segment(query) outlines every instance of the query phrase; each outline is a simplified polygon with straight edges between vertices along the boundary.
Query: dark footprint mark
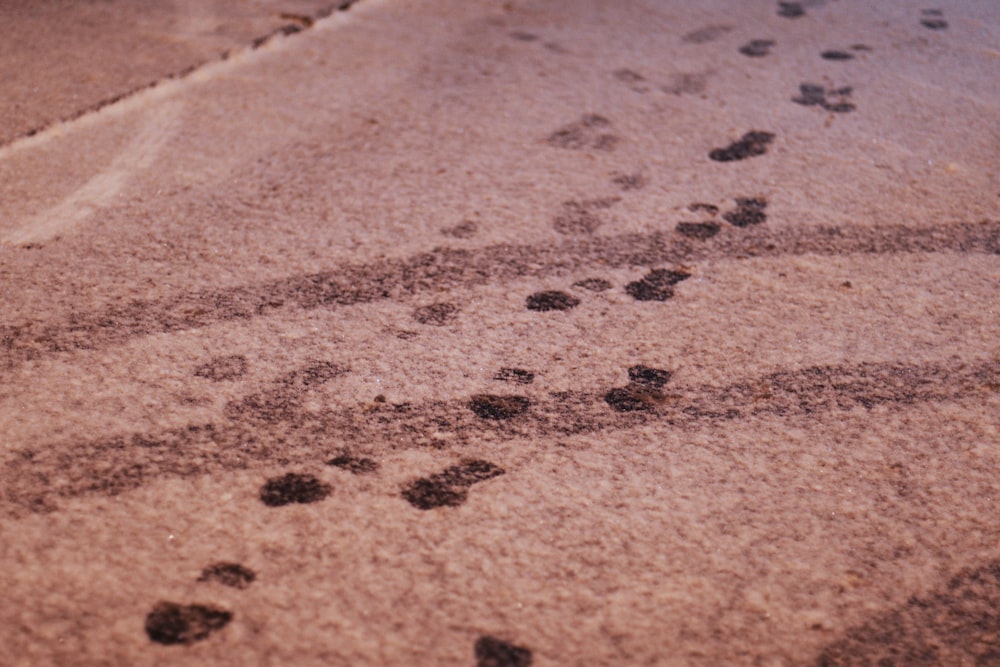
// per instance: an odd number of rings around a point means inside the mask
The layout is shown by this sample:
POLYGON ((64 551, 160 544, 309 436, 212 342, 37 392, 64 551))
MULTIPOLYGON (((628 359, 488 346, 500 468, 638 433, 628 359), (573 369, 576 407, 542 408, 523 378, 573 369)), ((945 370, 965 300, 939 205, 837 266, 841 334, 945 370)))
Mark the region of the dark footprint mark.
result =
POLYGON ((251 570, 237 563, 225 562, 219 562, 204 568, 197 581, 202 582, 213 582, 243 590, 249 587, 256 580, 256 574, 251 570))
POLYGON ((637 172, 636 174, 621 174, 617 175, 612 179, 612 183, 620 187, 622 191, 629 191, 638 190, 644 188, 647 183, 646 178, 637 172))
MULTIPOLYGON (((374 473, 378 468, 378 463, 371 458, 354 456, 348 453, 344 453, 326 462, 328 465, 340 468, 348 471, 356 475, 374 473)), ((384 402, 384 396, 382 401, 375 402, 384 402)))
POLYGON ((643 365, 629 367, 628 372, 630 382, 625 387, 615 388, 606 393, 604 397, 605 402, 613 409, 620 412, 650 411, 663 402, 664 396, 660 390, 668 383, 672 376, 672 372, 643 365))
POLYGON ((476 235, 478 231, 478 227, 476 223, 472 221, 467 220, 448 228, 444 228, 440 231, 444 235, 459 239, 469 239, 476 235))
POLYGON ((720 224, 713 222, 681 222, 676 225, 676 231, 682 235, 691 238, 699 240, 705 240, 714 236, 722 229, 720 224))
POLYGON ((553 222, 554 229, 561 234, 569 235, 593 233, 603 223, 595 211, 607 209, 620 201, 621 197, 608 197, 599 199, 584 201, 568 201, 563 203, 561 213, 556 216, 553 222))
POLYGON ((805 11, 800 2, 778 2, 778 7, 777 15, 786 18, 799 18, 805 15, 805 11))
POLYGON ((527 370, 505 367, 500 369, 494 377, 495 380, 527 385, 533 383, 535 374, 527 370))
POLYGON ((943 19, 943 12, 937 9, 922 10, 921 14, 926 18, 921 19, 920 24, 928 29, 937 30, 945 30, 949 25, 947 21, 943 19))
POLYGON ((855 59, 855 56, 848 52, 840 50, 829 50, 821 52, 821 56, 823 59, 835 61, 843 61, 855 59))
POLYGON ((491 636, 486 635, 479 638, 476 642, 474 648, 474 653, 476 660, 476 667, 530 667, 533 660, 532 652, 527 648, 516 646, 491 636))
POLYGON ((914 596, 895 610, 876 616, 866 623, 848 631, 843 638, 827 646, 813 664, 817 667, 863 666, 910 667, 936 667, 940 665, 1000 665, 1000 645, 996 638, 1000 632, 1000 561, 993 561, 974 569, 963 570, 936 590, 921 596, 914 596))
POLYGON ((468 493, 467 489, 475 484, 505 474, 502 468, 483 460, 472 460, 446 469, 439 473, 416 480, 407 486, 402 492, 402 496, 413 506, 422 510, 428 510, 440 507, 453 507, 461 505, 467 498, 468 493))
POLYGON ((212 358, 210 362, 198 367, 194 372, 195 376, 217 381, 232 380, 243 376, 247 369, 247 359, 242 355, 231 355, 212 358))
POLYGON ((774 40, 755 39, 748 42, 739 48, 740 53, 749 57, 764 57, 770 55, 771 49, 775 44, 774 40))
POLYGON ((526 42, 535 42, 540 38, 536 35, 531 33, 519 31, 515 31, 508 34, 513 39, 517 41, 526 42))
POLYGON ((614 78, 625 83, 632 84, 640 83, 646 79, 640 74, 631 69, 623 68, 614 71, 612 74, 614 78))
POLYGON ((433 326, 444 326, 455 321, 459 311, 459 307, 454 304, 448 303, 436 303, 415 309, 413 316, 416 321, 422 324, 433 326))
POLYGON ((594 292, 602 292, 611 288, 612 284, 607 280, 599 278, 589 278, 573 283, 573 286, 588 290, 594 292))
POLYGON ((630 382, 641 385, 656 388, 661 388, 667 384, 673 375, 671 371, 655 368, 640 364, 633 366, 628 369, 628 374, 630 382))
POLYGON ((703 211, 714 217, 718 213, 719 209, 717 206, 711 204, 698 202, 687 205, 688 210, 692 212, 703 211))
POLYGON ((530 406, 530 401, 527 397, 512 395, 489 395, 483 394, 474 396, 470 399, 469 407, 477 416, 483 419, 500 420, 510 419, 526 412, 530 406))
POLYGON ((288 473, 283 476, 269 479, 260 490, 260 500, 269 507, 277 507, 295 503, 305 504, 317 502, 329 496, 332 491, 332 487, 310 474, 288 473))
POLYGON ((663 394, 656 389, 636 384, 630 384, 624 387, 611 389, 604 397, 605 402, 615 411, 622 412, 651 411, 664 400, 663 394))
POLYGON ((415 507, 422 510, 429 510, 441 507, 457 507, 464 503, 468 496, 468 491, 463 488, 455 488, 427 479, 418 479, 413 482, 402 491, 402 497, 415 507))
POLYGON ((566 202, 563 207, 563 212, 556 216, 553 222, 554 229, 561 234, 569 235, 593 233, 602 223, 599 216, 577 202, 566 202))
POLYGON ((611 151, 619 141, 618 137, 604 130, 609 129, 611 124, 607 118, 596 114, 586 114, 578 121, 553 132, 546 141, 554 147, 573 150, 591 149, 611 151))
POLYGON ((711 25, 689 32, 682 36, 681 41, 686 43, 695 44, 702 44, 714 41, 732 30, 734 27, 727 25, 711 25))
POLYGON ((722 217, 724 220, 737 227, 743 228, 748 226, 760 224, 766 221, 766 215, 764 211, 768 203, 762 198, 736 198, 737 209, 724 213, 722 217))
POLYGON ((690 273, 665 269, 656 269, 651 271, 638 281, 627 284, 625 288, 626 293, 638 301, 666 301, 674 296, 674 285, 690 277, 690 273))
POLYGON ((811 105, 823 105, 826 101, 826 93, 824 87, 818 84, 804 83, 800 85, 800 96, 791 99, 796 103, 808 106, 811 105))
POLYGON ((650 90, 645 83, 645 79, 642 75, 635 71, 627 68, 623 68, 614 71, 612 74, 615 79, 629 86, 629 88, 635 92, 642 93, 646 93, 650 90))
POLYGON ((848 100, 853 90, 850 86, 832 89, 825 89, 822 85, 810 83, 804 83, 799 85, 800 95, 792 98, 793 102, 806 106, 818 106, 828 111, 840 113, 854 111, 856 106, 848 100), (828 96, 836 97, 837 101, 829 101, 828 96))
POLYGON ((675 95, 692 94, 699 94, 704 92, 707 88, 709 73, 681 73, 673 76, 669 84, 662 86, 661 90, 666 93, 675 95))
POLYGON ((241 400, 230 402, 225 409, 227 416, 234 421, 253 421, 274 423, 290 419, 301 406, 305 392, 312 388, 349 372, 347 368, 331 362, 318 362, 311 365, 294 371, 274 382, 268 390, 247 396, 241 400))
POLYGON ((165 645, 188 644, 205 639, 212 633, 226 626, 233 618, 232 612, 214 607, 202 605, 182 605, 171 602, 161 601, 156 604, 153 609, 146 617, 145 630, 150 640, 165 645))
POLYGON ((527 297, 526 302, 526 308, 529 310, 542 312, 551 311, 564 311, 574 308, 580 304, 580 300, 564 292, 558 291, 544 291, 535 293, 527 297))
POLYGON ((768 146, 776 136, 772 133, 763 131, 749 131, 738 140, 723 148, 713 149, 709 154, 710 159, 720 162, 736 161, 765 154, 768 146))

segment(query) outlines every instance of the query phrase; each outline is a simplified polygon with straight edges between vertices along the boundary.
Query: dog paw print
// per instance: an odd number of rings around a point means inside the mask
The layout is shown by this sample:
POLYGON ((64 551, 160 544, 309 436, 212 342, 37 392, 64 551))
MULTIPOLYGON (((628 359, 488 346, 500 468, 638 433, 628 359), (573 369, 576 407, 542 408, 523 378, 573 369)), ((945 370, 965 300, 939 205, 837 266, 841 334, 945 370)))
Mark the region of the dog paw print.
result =
POLYGON ((476 661, 476 667, 530 667, 533 660, 533 653, 528 649, 497 638, 489 635, 484 635, 477 640, 474 646, 474 654, 476 661))
POLYGON ((639 280, 628 283, 625 287, 625 292, 638 301, 666 301, 674 296, 674 286, 682 281, 687 279, 692 275, 688 272, 683 270, 653 269, 639 280))
POLYGON ((513 40, 523 42, 529 43, 538 41, 539 39, 538 35, 523 31, 513 31, 508 34, 513 40))
POLYGON ((602 278, 588 278, 576 282, 571 286, 597 293, 606 291, 613 287, 612 283, 602 278))
POLYGON ((454 322, 457 318, 460 309, 456 304, 442 302, 427 305, 415 309, 413 313, 413 317, 418 323, 426 325, 442 327, 454 322))
POLYGON ((331 362, 321 361, 293 371, 275 380, 268 388, 263 391, 249 395, 240 400, 228 403, 225 409, 227 416, 234 421, 246 421, 276 423, 294 419, 301 409, 307 391, 348 373, 348 368, 331 362))
POLYGON ((476 222, 469 220, 465 220, 450 227, 443 228, 440 230, 443 235, 462 240, 469 239, 475 236, 478 231, 478 226, 476 222))
POLYGON ((247 360, 245 356, 241 355, 216 356, 207 363, 196 368, 194 372, 194 376, 216 381, 223 381, 237 379, 241 377, 246 373, 247 367, 247 360))
POLYGON ((834 61, 844 61, 851 60, 855 58, 853 54, 847 51, 838 49, 833 49, 831 50, 825 50, 820 54, 823 59, 834 61))
POLYGON ((591 234, 603 223, 597 211, 609 209, 622 199, 619 197, 607 197, 583 201, 568 201, 563 203, 561 212, 554 217, 553 224, 554 229, 561 234, 568 235, 591 234))
POLYGON ((212 606, 196 604, 186 605, 162 600, 156 604, 146 617, 144 630, 151 641, 166 645, 186 645, 206 639, 211 634, 223 628, 233 620, 233 613, 227 610, 212 606))
POLYGON ((687 210, 693 213, 703 212, 711 216, 715 216, 719 210, 718 206, 709 203, 699 202, 695 202, 688 205, 687 210))
POLYGON ((715 25, 710 25, 694 30, 683 35, 681 39, 682 42, 692 44, 705 44, 716 40, 733 30, 733 25, 717 24, 715 25))
POLYGON ((308 504, 320 501, 329 496, 332 491, 332 487, 313 475, 298 473, 288 473, 284 475, 268 479, 259 492, 260 500, 269 507, 278 507, 291 504, 308 504))
POLYGON ((457 507, 466 501, 469 487, 504 474, 503 469, 485 460, 471 460, 448 468, 439 473, 415 480, 405 487, 402 492, 403 498, 416 508, 423 510, 429 510, 441 507, 457 507))
MULTIPOLYGON (((688 238, 696 240, 706 240, 718 234, 721 229, 721 225, 713 220, 707 220, 705 221, 693 222, 683 221, 678 223, 675 228, 678 233, 688 238)), ((718 214, 719 210, 718 206, 708 203, 697 202, 690 204, 687 208, 689 212, 696 213, 701 213, 713 218, 718 214)))
POLYGON ((724 213, 722 217, 727 222, 739 228, 760 224, 766 221, 765 207, 767 207, 767 203, 765 199, 760 197, 740 197, 735 199, 736 205, 736 209, 724 213))
POLYGON ((555 311, 563 311, 573 309, 581 303, 579 299, 565 292, 554 290, 550 290, 533 293, 526 298, 526 309, 540 312, 555 311))
POLYGON ((685 222, 681 221, 676 225, 675 230, 680 234, 685 237, 697 240, 706 240, 718 234, 721 229, 721 225, 715 222, 710 221, 702 222, 685 222))
POLYGON ((627 68, 621 68, 613 72, 612 75, 615 79, 629 86, 634 92, 645 93, 649 91, 649 87, 646 84, 646 80, 644 76, 634 70, 627 68))
POLYGON ((533 383, 535 376, 533 372, 518 368, 504 367, 499 370, 493 377, 495 380, 517 384, 527 385, 533 383))
POLYGON ((794 19, 799 18, 806 14, 801 2, 778 2, 778 6, 777 15, 786 18, 794 19))
POLYGON ((775 138, 774 133, 763 131, 751 131, 744 134, 741 138, 722 148, 716 148, 709 152, 709 158, 714 161, 723 162, 739 161, 752 157, 764 155, 767 151, 767 147, 775 138))
POLYGON ((754 39, 742 45, 738 50, 743 55, 756 58, 763 57, 770 55, 772 49, 775 45, 775 41, 767 39, 754 39))
MULTIPOLYGON (((369 474, 378 470, 378 464, 375 460, 365 457, 361 457, 345 452, 327 461, 327 465, 339 468, 347 471, 355 475, 369 474)), ((384 396, 379 395, 383 400, 379 402, 376 396, 376 403, 384 403, 384 396)))
POLYGON ((256 579, 256 573, 250 569, 238 563, 228 562, 218 562, 204 568, 197 582, 214 582, 226 586, 242 590, 248 588, 256 579))
POLYGON ((623 412, 650 411, 663 402, 664 396, 661 390, 668 383, 672 376, 672 372, 643 365, 635 365, 628 369, 629 382, 626 386, 614 388, 605 394, 604 400, 614 411, 623 412))
POLYGON ((610 132, 611 123, 606 117, 596 114, 586 114, 578 121, 557 130, 548 137, 547 142, 554 147, 572 150, 582 150, 589 149, 607 151, 613 150, 619 141, 618 137, 610 132))
POLYGON ((856 107, 849 99, 853 91, 852 86, 828 89, 821 85, 812 83, 802 83, 799 87, 800 94, 792 98, 793 102, 805 106, 818 106, 830 112, 843 113, 854 111, 856 107))
POLYGON ((634 173, 632 174, 618 174, 613 177, 611 182, 625 192, 642 189, 647 185, 647 179, 640 173, 634 173))
POLYGON ((661 87, 662 92, 673 95, 698 94, 702 93, 708 88, 708 80, 711 76, 711 72, 682 72, 672 76, 669 82, 661 87))
POLYGON ((478 418, 498 421, 511 419, 526 412, 530 406, 530 400, 526 397, 515 395, 502 395, 480 394, 472 397, 469 402, 468 407, 478 418))
MULTIPOLYGON (((516 41, 526 43, 536 43, 541 39, 537 34, 524 31, 514 31, 509 33, 509 37, 516 41)), ((551 52, 560 54, 565 53, 565 50, 558 44, 554 42, 542 42, 542 46, 551 52)))
POLYGON ((933 30, 943 30, 948 28, 948 22, 944 19, 942 10, 938 9, 926 9, 921 11, 922 18, 919 23, 924 27, 933 30))

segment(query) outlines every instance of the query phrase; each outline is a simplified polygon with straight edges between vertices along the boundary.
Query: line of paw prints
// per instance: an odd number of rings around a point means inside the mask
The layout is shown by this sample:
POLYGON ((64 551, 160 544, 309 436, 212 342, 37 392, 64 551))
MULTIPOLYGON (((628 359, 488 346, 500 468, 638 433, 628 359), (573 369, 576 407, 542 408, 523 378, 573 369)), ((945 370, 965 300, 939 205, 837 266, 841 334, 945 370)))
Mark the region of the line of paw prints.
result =
MULTIPOLYGON (((948 28, 948 23, 943 17, 943 11, 939 9, 923 9, 921 13, 920 25, 926 28, 934 30, 942 30, 948 28)), ((806 16, 806 11, 803 2, 793 1, 778 1, 777 15, 785 18, 794 19, 798 19, 806 16)))
MULTIPOLYGON (((150 641, 166 645, 189 644, 205 639, 231 622, 234 612, 216 606, 159 601, 146 617, 145 628, 150 641)), ((464 504, 470 487, 505 474, 505 470, 487 460, 467 460, 434 474, 411 481, 400 492, 401 497, 417 509, 424 511, 464 504)), ((661 390, 671 377, 671 372, 638 364, 628 369, 629 382, 625 386, 613 388, 606 393, 603 401, 618 412, 648 411, 664 400, 661 390)), ((260 502, 269 507, 316 503, 330 496, 334 486, 309 473, 290 472, 266 480, 259 492, 260 502)), ((314 365, 283 377, 272 391, 250 397, 253 408, 284 409, 301 391, 347 372, 343 367, 329 363, 314 365)), ((623 288, 638 301, 665 301, 674 295, 674 286, 691 276, 689 272, 670 269, 655 269, 623 288)), ((480 420, 510 420, 528 411, 532 402, 525 396, 480 394, 471 397, 467 406, 480 420)), ((484 635, 475 643, 474 652, 478 665, 531 665, 531 650, 484 635)), ((199 581, 211 581, 243 590, 256 580, 256 574, 238 563, 213 563, 203 571, 199 581)), ((234 380, 246 374, 247 360, 241 355, 219 356, 194 370, 194 375, 215 381, 234 380)), ((723 219, 737 227, 764 222, 766 201, 756 198, 736 198, 736 209, 723 214, 723 219)), ((570 309, 580 304, 579 299, 562 291, 532 293, 526 300, 527 309, 540 312, 570 309)), ((619 198, 564 203, 562 224, 580 224, 579 218, 613 205, 619 198)), ((418 307, 413 317, 423 324, 441 326, 454 320, 459 309, 447 303, 418 307)), ((356 475, 375 473, 379 466, 375 460, 343 452, 326 463, 356 475)), ((679 223, 677 232, 693 238, 708 238, 718 231, 716 223, 679 223)), ((535 375, 528 370, 504 367, 493 378, 521 385, 532 384, 535 375)), ((578 281, 574 286, 592 292, 603 292, 613 286, 601 277, 578 281)), ((640 175, 620 175, 614 181, 625 190, 642 187, 644 180, 640 175)), ((693 204, 688 209, 716 216, 719 208, 710 204, 693 204)))
POLYGON ((610 120, 601 115, 592 113, 583 115, 579 120, 556 130, 548 136, 547 141, 552 147, 571 150, 584 150, 588 149, 604 151, 613 151, 621 139, 612 133, 610 120))
MULTIPOLYGON (((666 301, 674 296, 674 286, 692 276, 689 271, 682 269, 668 269, 663 268, 651 270, 638 280, 627 283, 624 288, 624 292, 638 301, 666 301)), ((525 306, 527 310, 539 312, 564 311, 577 307, 581 302, 580 298, 559 290, 546 290, 530 294, 525 300, 525 306)), ((601 278, 589 278, 572 284, 574 286, 591 292, 603 292, 612 287, 611 283, 601 278)))
POLYGON ((629 87, 632 91, 644 94, 649 92, 652 86, 664 93, 675 96, 703 94, 707 89, 709 79, 713 73, 712 70, 696 72, 679 72, 669 75, 665 83, 656 84, 635 70, 628 68, 621 68, 612 72, 612 76, 629 87))
POLYGON ((800 94, 792 98, 793 102, 805 106, 817 106, 830 112, 841 113, 853 111, 857 107, 849 100, 853 91, 852 87, 826 88, 820 84, 808 83, 801 83, 800 88, 800 94), (828 98, 836 98, 832 100, 828 98))
MULTIPOLYGON (((851 87, 827 88, 818 84, 804 83, 800 85, 800 95, 791 99, 797 103, 821 108, 831 112, 842 113, 856 110, 855 104, 845 98, 851 94, 851 87), (840 98, 835 101, 828 101, 827 96, 840 98)), ((759 58, 770 56, 778 41, 771 38, 757 38, 747 41, 738 48, 738 52, 748 57, 759 58)), ((857 52, 870 52, 872 47, 858 42, 846 48, 827 49, 820 52, 820 57, 828 61, 841 62, 855 60, 857 52)), ((682 36, 682 41, 693 44, 703 44, 714 40, 729 31, 729 26, 708 26, 682 36)), ((632 69, 624 68, 613 71, 613 76, 637 92, 647 92, 646 77, 632 69)), ((703 92, 705 75, 683 74, 684 80, 662 89, 668 92, 703 92)), ((941 9, 923 9, 919 24, 925 28, 937 31, 947 29, 948 25, 941 9)), ((806 16, 804 2, 777 2, 777 15, 788 19, 797 19, 806 16)))
MULTIPOLYGON (((208 604, 186 604, 163 600, 155 604, 145 618, 144 629, 150 641, 164 645, 188 645, 204 640, 233 621, 235 613, 228 609, 208 604)), ((503 474, 504 470, 484 460, 471 460, 447 468, 441 472, 413 481, 400 494, 412 505, 421 510, 458 506, 464 502, 468 487, 503 474)), ((314 503, 328 497, 333 487, 312 475, 296 473, 288 473, 268 480, 260 490, 260 500, 269 507, 314 503)), ((480 635, 472 648, 477 667, 529 667, 534 659, 531 650, 491 635, 480 635)), ((197 582, 212 582, 244 591, 258 579, 255 572, 239 563, 219 561, 204 568, 197 582)), ((377 471, 379 465, 371 459, 344 453, 326 462, 355 474, 366 474, 377 471)), ((525 376, 519 373, 514 376, 520 379, 525 376)))
MULTIPOLYGON (((472 460, 410 483, 400 494, 413 506, 423 510, 462 505, 471 486, 504 474, 505 470, 487 461, 472 460)), ((659 391, 671 376, 668 371, 637 366, 629 369, 630 382, 624 387, 612 389, 604 399, 615 411, 626 412, 646 409, 660 399, 659 391)), ((290 504, 319 502, 331 494, 332 487, 313 475, 293 472, 268 480, 260 490, 260 499, 267 506, 278 507, 290 504)), ((692 275, 684 268, 656 268, 624 286, 624 292, 637 301, 666 301, 674 296, 676 286, 692 275)), ((508 420, 526 412, 532 404, 525 396, 480 394, 471 398, 467 407, 478 417, 485 420, 508 420)), ((766 222, 766 201, 759 197, 737 197, 735 208, 722 214, 722 219, 737 229, 766 222)), ((554 223, 557 229, 571 225, 586 226, 594 212, 612 206, 619 198, 566 202, 554 223)), ((560 290, 544 290, 527 295, 525 309, 536 312, 567 311, 580 305, 581 298, 560 290)), ((422 324, 442 326, 455 320, 459 311, 457 306, 447 303, 436 303, 416 308, 412 317, 422 324)), ((245 368, 245 359, 223 357, 196 371, 202 376, 227 379, 245 368)), ((720 231, 721 224, 710 221, 677 223, 676 233, 697 240, 709 239, 720 231)), ((377 462, 345 453, 327 462, 358 475, 375 472, 377 462)), ((253 404, 281 407, 288 402, 285 389, 304 384, 296 373, 274 391, 254 397, 253 404)), ((522 369, 502 368, 494 378, 517 384, 532 384, 535 374, 522 369)), ((597 294, 614 286, 604 278, 591 277, 573 283, 573 287, 597 294)), ((625 190, 640 187, 645 183, 640 174, 615 176, 615 182, 625 190)), ((695 203, 688 210, 713 217, 719 215, 719 208, 713 204, 695 203)), ((344 372, 340 367, 325 368, 322 380, 344 372)), ((768 137, 753 136, 744 139, 751 142, 767 141, 768 137)))
MULTIPOLYGON (((211 605, 195 604, 185 605, 167 601, 159 601, 146 617, 145 629, 150 641, 165 645, 189 645, 203 640, 228 625, 234 619, 234 612, 211 605)), ((530 667, 533 661, 533 652, 529 649, 490 635, 480 635, 474 644, 472 653, 478 667, 530 667)))
MULTIPOLYGON (((587 200, 570 200, 563 202, 561 210, 553 219, 553 229, 564 235, 592 234, 603 223, 597 212, 609 209, 620 201, 622 197, 613 196, 587 200)), ((674 296, 674 286, 692 275, 686 269, 652 269, 643 277, 626 285, 624 291, 638 301, 666 301, 674 296)), ((766 200, 761 197, 737 197, 735 209, 722 213, 722 219, 738 229, 766 222, 766 200)), ((524 300, 527 310, 541 312, 570 310, 580 305, 582 299, 560 290, 546 290, 531 294, 524 300)), ((453 303, 439 302, 417 307, 412 316, 418 323, 434 326, 445 326, 456 321, 460 308, 453 303)), ((722 225, 711 220, 698 222, 679 222, 674 230, 682 236, 697 240, 706 240, 721 232, 722 225)), ((722 150, 727 152, 726 159, 741 159, 740 154, 764 149, 743 144, 768 143, 772 135, 765 133, 750 133, 734 145, 722 150)), ((647 180, 642 174, 616 174, 611 181, 626 191, 643 188, 647 180)), ((590 278, 573 283, 573 287, 593 292, 602 292, 611 288, 612 284, 602 278, 590 278)), ((707 213, 714 217, 719 211, 718 206, 696 202, 689 207, 689 211, 707 213)))
MULTIPOLYGON (((588 200, 571 200, 563 202, 561 211, 553 219, 553 228, 559 233, 568 235, 593 233, 603 223, 597 212, 613 207, 622 197, 612 196, 588 200)), ((673 286, 690 276, 690 272, 655 269, 641 279, 626 285, 625 291, 638 301, 665 301, 674 295, 673 286)), ((735 227, 745 227, 766 222, 766 200, 760 197, 740 197, 735 199, 736 208, 723 214, 723 219, 735 227)), ((751 132, 727 148, 714 150, 712 157, 717 160, 742 159, 744 155, 760 154, 774 137, 770 133, 751 132)), ((541 291, 526 298, 526 309, 538 311, 568 310, 580 305, 580 299, 561 291, 541 291)), ((721 230, 721 225, 715 222, 680 222, 674 229, 681 235, 692 239, 705 240, 714 236, 721 230)), ((644 187, 648 180, 640 173, 614 175, 612 182, 626 192, 644 187)), ((601 292, 611 288, 611 284, 604 279, 592 278, 574 283, 573 287, 595 292, 601 292)), ((688 208, 693 212, 704 211, 715 217, 719 207, 709 204, 695 203, 688 208)))

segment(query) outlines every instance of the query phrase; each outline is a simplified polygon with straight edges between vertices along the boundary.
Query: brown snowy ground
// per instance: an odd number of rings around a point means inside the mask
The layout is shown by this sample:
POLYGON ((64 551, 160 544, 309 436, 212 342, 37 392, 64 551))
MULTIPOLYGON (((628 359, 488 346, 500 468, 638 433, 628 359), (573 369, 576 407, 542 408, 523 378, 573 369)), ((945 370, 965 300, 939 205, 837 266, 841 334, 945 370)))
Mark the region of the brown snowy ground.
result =
POLYGON ((21 3, 0 9, 9 38, 0 53, 0 546, 0 665, 988 665, 1000 663, 1000 342, 1000 50, 1000 12, 992 0, 784 3, 562 0, 363 0, 341 11, 336 4, 187 2, 21 3))

